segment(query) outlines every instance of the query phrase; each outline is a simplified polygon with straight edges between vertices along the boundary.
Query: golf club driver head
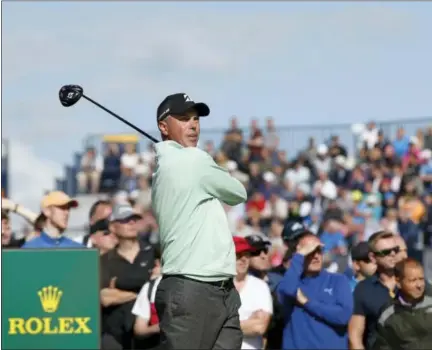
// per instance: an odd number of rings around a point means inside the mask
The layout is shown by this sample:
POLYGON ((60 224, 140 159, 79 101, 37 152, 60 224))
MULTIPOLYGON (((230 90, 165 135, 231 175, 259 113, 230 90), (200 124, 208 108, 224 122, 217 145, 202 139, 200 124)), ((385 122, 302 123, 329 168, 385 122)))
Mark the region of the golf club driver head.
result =
POLYGON ((83 89, 81 86, 77 85, 65 85, 60 89, 59 93, 59 97, 61 104, 65 107, 69 107, 74 105, 75 103, 79 101, 83 94, 83 89))

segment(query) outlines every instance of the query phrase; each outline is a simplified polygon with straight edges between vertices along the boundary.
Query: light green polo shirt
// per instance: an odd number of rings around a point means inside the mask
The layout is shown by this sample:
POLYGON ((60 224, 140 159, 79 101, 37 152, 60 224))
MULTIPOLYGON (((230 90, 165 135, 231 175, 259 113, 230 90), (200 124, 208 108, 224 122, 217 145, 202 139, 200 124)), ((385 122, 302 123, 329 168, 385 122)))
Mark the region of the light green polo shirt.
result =
POLYGON ((215 281, 232 277, 236 275, 236 263, 234 243, 222 202, 232 206, 246 201, 247 197, 246 189, 238 180, 234 178, 223 168, 218 166, 208 153, 198 148, 190 147, 186 148, 173 141, 164 141, 156 144, 156 166, 152 182, 152 206, 159 228, 162 256, 162 274, 180 274, 195 279, 205 281, 215 281))

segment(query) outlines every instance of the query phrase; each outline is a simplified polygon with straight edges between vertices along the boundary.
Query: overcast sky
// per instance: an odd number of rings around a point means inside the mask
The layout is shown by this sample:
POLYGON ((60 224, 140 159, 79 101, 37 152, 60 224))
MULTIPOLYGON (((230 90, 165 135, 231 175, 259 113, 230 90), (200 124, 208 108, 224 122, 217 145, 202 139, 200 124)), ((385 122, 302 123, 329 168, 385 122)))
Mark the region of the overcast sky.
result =
POLYGON ((166 95, 175 92, 187 92, 192 99, 208 102, 213 114, 203 121, 203 128, 226 127, 230 115, 237 115, 245 127, 251 116, 273 116, 279 125, 355 122, 372 119, 384 120, 431 115, 432 73, 432 2, 332 2, 238 2, 201 3, 137 2, 3 2, 2 136, 11 140, 11 195, 37 210, 42 189, 51 187, 55 175, 61 173, 63 164, 71 162, 73 152, 79 149, 85 136, 90 133, 127 132, 131 130, 85 101, 67 110, 60 106, 57 95, 61 85, 71 83, 81 84, 88 95, 111 108, 146 130, 155 130, 155 111, 158 104, 166 95))

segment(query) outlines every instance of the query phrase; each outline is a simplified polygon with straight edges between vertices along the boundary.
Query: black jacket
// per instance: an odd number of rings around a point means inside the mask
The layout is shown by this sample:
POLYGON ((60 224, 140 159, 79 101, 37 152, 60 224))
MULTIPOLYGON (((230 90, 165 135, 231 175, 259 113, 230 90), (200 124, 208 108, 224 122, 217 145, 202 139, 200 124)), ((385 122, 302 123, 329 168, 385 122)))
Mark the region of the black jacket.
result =
POLYGON ((421 302, 414 306, 410 306, 402 305, 397 298, 391 305, 385 308, 381 314, 378 322, 377 337, 372 350, 385 350, 426 349, 432 349, 432 296, 425 296, 421 302))

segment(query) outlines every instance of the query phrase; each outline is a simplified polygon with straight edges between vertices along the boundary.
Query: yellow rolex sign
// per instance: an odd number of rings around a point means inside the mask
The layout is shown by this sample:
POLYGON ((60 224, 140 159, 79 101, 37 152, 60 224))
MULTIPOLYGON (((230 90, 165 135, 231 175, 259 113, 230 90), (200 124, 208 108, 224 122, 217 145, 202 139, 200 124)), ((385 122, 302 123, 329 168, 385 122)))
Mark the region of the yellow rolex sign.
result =
POLYGON ((63 250, 13 250, 3 251, 2 276, 2 349, 99 349, 100 337, 99 267, 99 256, 97 250, 81 249, 63 250))

